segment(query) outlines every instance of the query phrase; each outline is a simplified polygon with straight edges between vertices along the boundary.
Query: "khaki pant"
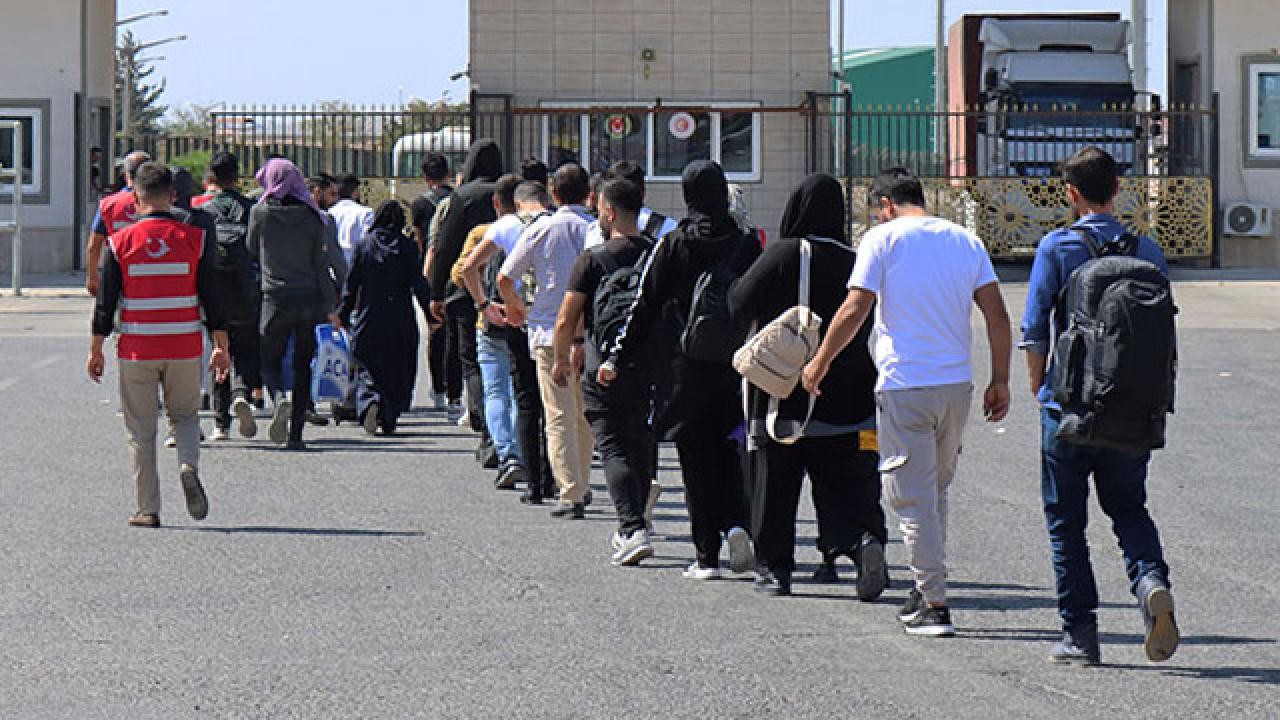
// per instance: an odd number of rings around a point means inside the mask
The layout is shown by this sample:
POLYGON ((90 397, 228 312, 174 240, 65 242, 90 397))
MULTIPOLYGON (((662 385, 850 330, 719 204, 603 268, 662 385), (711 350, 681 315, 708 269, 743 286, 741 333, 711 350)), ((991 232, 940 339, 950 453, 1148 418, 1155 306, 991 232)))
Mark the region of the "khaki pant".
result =
POLYGON ((927 603, 945 604, 947 574, 945 552, 948 501, 947 494, 956 470, 964 428, 969 411, 973 389, 970 383, 877 392, 877 416, 883 486, 890 505, 898 516, 915 583, 927 603))
POLYGON ((539 388, 544 409, 545 427, 550 465, 560 490, 560 501, 568 503, 581 503, 588 489, 594 439, 590 426, 585 417, 581 382, 571 381, 568 387, 562 388, 555 384, 552 375, 554 353, 552 347, 540 347, 535 349, 539 388))
POLYGON ((159 399, 158 389, 163 389, 163 401, 176 437, 179 465, 198 466, 200 431, 198 414, 200 405, 201 363, 199 357, 188 360, 158 361, 119 361, 119 385, 125 425, 129 438, 129 446, 139 513, 160 514, 161 504, 156 458, 156 442, 159 399))

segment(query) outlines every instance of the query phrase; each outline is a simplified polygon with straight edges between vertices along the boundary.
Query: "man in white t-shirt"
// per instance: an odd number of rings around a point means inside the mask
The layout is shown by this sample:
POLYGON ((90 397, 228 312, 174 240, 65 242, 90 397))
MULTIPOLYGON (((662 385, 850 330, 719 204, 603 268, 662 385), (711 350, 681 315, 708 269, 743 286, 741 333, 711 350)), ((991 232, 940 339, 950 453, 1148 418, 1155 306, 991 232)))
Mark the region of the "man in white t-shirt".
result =
POLYGON ((880 174, 869 191, 869 205, 879 224, 865 234, 860 242, 846 300, 838 311, 819 350, 802 374, 805 387, 816 396, 833 358, 845 348, 875 306, 874 354, 879 374, 877 388, 880 467, 887 497, 898 516, 915 585, 899 616, 908 634, 947 637, 955 633, 946 603, 945 541, 948 488, 954 476, 973 389, 971 363, 971 308, 976 303, 984 316, 991 353, 991 377, 982 402, 988 422, 1002 421, 1009 408, 1010 323, 992 264, 981 240, 970 231, 925 212, 922 183, 907 169, 894 167, 880 174))
POLYGON ((327 210, 333 218, 337 228, 338 244, 342 251, 349 268, 355 247, 372 225, 374 214, 372 209, 360 203, 358 194, 359 180, 355 175, 346 175, 338 180, 339 201, 327 210))

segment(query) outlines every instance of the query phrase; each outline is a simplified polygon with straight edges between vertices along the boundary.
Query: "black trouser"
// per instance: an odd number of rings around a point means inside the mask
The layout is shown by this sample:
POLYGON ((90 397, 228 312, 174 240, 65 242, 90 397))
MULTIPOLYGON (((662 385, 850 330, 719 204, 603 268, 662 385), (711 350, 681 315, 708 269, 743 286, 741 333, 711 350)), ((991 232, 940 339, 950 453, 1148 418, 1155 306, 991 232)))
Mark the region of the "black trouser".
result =
POLYGON ((790 446, 767 441, 760 453, 765 472, 763 516, 756 542, 758 556, 776 576, 789 576, 794 569, 794 552, 797 510, 801 489, 806 472, 810 478, 819 531, 818 548, 825 557, 852 553, 865 532, 883 543, 887 541, 885 517, 881 504, 881 479, 878 471, 879 457, 875 451, 859 451, 858 434, 827 437, 805 438, 790 446))
POLYGON ((608 491, 616 509, 621 533, 626 536, 647 526, 644 514, 650 486, 650 479, 655 476, 656 469, 653 465, 656 444, 655 435, 647 420, 648 406, 640 404, 630 405, 621 403, 602 411, 588 411, 587 416, 596 439, 596 446, 600 454, 608 491))
POLYGON ((742 471, 742 459, 736 442, 706 423, 685 422, 675 438, 686 495, 685 500, 691 523, 691 531, 698 563, 705 567, 717 567, 722 534, 734 527, 747 528, 747 512, 742 471))
POLYGON ((548 463, 544 425, 544 417, 536 366, 530 351, 527 333, 523 329, 507 328, 504 335, 512 360, 513 387, 517 409, 517 429, 522 459, 530 495, 537 498, 552 497, 556 493, 554 480, 548 463))
POLYGON ((448 343, 447 338, 448 333, 446 324, 442 323, 434 331, 430 331, 428 347, 428 362, 433 392, 437 394, 445 394, 449 400, 458 400, 461 396, 461 367, 456 358, 452 363, 452 367, 447 370, 448 343))
MULTIPOLYGON (((273 299, 269 297, 264 299, 262 311, 261 334, 262 361, 265 368, 280 368, 291 336, 294 343, 292 369, 293 377, 291 417, 289 427, 289 440, 301 440, 302 429, 310 403, 311 363, 317 349, 314 327, 325 319, 327 309, 319 302, 291 299, 273 299)), ((284 388, 273 388, 273 403, 279 403, 284 388)))
POLYGON ((224 381, 215 383, 213 394, 213 406, 216 426, 223 429, 229 428, 231 421, 230 407, 234 398, 243 398, 249 401, 252 389, 262 387, 262 364, 259 329, 256 325, 228 324, 229 352, 233 366, 233 370, 224 381))
POLYGON ((487 438, 487 426, 484 419, 484 399, 483 380, 478 361, 476 337, 477 319, 477 312, 469 297, 464 297, 450 302, 446 305, 446 322, 450 329, 449 340, 451 344, 450 354, 456 354, 460 364, 462 381, 466 388, 467 413, 470 425, 473 431, 481 433, 487 438))

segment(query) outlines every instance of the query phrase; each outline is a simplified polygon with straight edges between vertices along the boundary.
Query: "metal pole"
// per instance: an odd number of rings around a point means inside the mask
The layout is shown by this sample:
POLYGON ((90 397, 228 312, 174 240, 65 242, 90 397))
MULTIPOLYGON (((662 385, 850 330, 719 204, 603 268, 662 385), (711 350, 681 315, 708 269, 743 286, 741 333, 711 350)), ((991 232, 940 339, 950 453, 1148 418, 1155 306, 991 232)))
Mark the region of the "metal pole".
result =
POLYGON ((937 0, 936 5, 935 30, 935 111, 939 120, 935 128, 935 148, 939 158, 945 154, 946 117, 944 114, 947 109, 947 68, 946 45, 945 16, 945 0, 937 0))
POLYGON ((1209 149, 1210 154, 1211 190, 1211 235, 1210 264, 1211 268, 1222 268, 1222 227, 1223 219, 1221 214, 1220 177, 1220 94, 1215 91, 1212 95, 1211 113, 1209 120, 1211 127, 1209 149))
POLYGON ((133 78, 132 74, 133 52, 121 54, 125 55, 124 80, 121 94, 122 118, 122 129, 121 136, 125 143, 123 150, 126 154, 132 151, 132 122, 133 78))
MULTIPOLYGON (((13 152, 14 166, 12 170, 12 197, 13 219, 11 223, 0 223, 0 230, 13 230, 12 250, 11 285, 15 297, 22 296, 23 276, 23 262, 22 213, 23 200, 24 137, 22 121, 0 121, 0 128, 12 128, 14 148, 13 152)), ((0 168, 0 179, 11 173, 0 168)))
POLYGON ((1148 87, 1147 4, 1146 0, 1131 0, 1131 20, 1132 28, 1131 61, 1133 72, 1134 89, 1139 109, 1144 110, 1148 107, 1147 98, 1148 87))
POLYGON ((835 72, 837 79, 837 92, 841 91, 845 78, 844 71, 845 49, 845 14, 846 4, 845 0, 840 0, 838 12, 837 45, 838 47, 835 72))

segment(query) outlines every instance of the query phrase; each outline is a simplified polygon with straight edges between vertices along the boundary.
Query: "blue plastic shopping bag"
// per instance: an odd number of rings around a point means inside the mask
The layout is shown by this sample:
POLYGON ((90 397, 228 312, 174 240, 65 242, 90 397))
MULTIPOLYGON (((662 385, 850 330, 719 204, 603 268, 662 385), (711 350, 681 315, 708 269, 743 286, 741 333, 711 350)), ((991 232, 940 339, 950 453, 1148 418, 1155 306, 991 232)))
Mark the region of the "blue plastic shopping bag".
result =
POLYGON ((351 364, 348 338, 345 331, 338 330, 326 322, 315 327, 317 346, 316 355, 312 362, 312 399, 317 403, 323 402, 340 403, 345 402, 351 386, 351 364))

